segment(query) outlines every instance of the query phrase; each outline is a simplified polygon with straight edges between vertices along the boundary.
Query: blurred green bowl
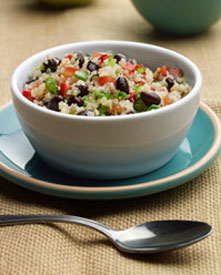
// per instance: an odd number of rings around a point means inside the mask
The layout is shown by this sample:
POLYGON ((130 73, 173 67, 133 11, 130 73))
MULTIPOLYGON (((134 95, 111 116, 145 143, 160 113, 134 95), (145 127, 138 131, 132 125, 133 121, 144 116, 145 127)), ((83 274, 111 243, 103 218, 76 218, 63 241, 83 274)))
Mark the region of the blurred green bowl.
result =
POLYGON ((131 0, 134 5, 140 14, 149 22, 159 31, 165 33, 179 36, 196 34, 202 32, 218 21, 221 15, 221 0, 156 0, 131 0))

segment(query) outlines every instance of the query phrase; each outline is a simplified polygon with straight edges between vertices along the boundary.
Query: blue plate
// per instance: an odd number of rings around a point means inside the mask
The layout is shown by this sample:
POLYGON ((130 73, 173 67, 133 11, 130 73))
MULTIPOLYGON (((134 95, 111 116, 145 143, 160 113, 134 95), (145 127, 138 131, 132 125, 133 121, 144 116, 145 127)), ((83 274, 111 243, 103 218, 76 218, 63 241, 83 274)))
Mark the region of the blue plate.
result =
POLYGON ((9 104, 0 110, 0 171, 2 176, 11 181, 19 185, 29 189, 51 195, 68 198, 85 199, 117 199, 137 197, 159 192, 176 187, 186 182, 200 174, 204 170, 213 162, 220 152, 221 142, 221 132, 219 120, 213 111, 205 104, 201 103, 193 124, 187 136, 173 159, 163 167, 153 172, 138 177, 121 180, 113 180, 105 181, 80 179, 57 171, 49 167, 40 159, 31 145, 25 136, 18 121, 12 104, 9 104))

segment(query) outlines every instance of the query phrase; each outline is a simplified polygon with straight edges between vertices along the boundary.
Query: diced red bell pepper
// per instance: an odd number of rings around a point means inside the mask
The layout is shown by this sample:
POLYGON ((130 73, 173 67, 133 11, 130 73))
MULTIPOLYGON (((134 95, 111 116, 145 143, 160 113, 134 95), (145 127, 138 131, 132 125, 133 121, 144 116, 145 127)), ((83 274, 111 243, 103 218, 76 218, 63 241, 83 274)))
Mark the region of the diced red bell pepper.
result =
POLYGON ((68 58, 70 61, 72 59, 72 55, 70 54, 68 55, 66 55, 65 58, 68 58))
POLYGON ((79 70, 79 69, 71 67, 66 67, 63 73, 64 77, 67 78, 74 76, 74 73, 79 70))
POLYGON ((130 92, 129 97, 130 98, 128 98, 130 102, 134 103, 135 102, 135 98, 137 94, 135 93, 137 92, 130 92))
POLYGON ((64 97, 67 97, 67 92, 70 88, 71 90, 71 85, 68 84, 64 82, 65 83, 61 83, 59 94, 64 97))
POLYGON ((135 84, 140 85, 144 85, 146 83, 143 81, 135 81, 134 80, 135 84))
POLYGON ((121 67, 125 70, 128 70, 130 74, 131 73, 135 72, 135 70, 137 70, 139 68, 143 68, 144 66, 140 64, 133 65, 133 64, 129 62, 125 62, 127 63, 121 67))
POLYGON ((98 58, 101 63, 103 63, 105 59, 111 58, 109 57, 111 56, 107 54, 103 54, 98 58))
POLYGON ((114 79, 110 76, 102 76, 98 78, 98 85, 101 86, 105 85, 107 82, 112 82, 113 80, 114 79))
POLYGON ((162 66, 160 69, 160 71, 163 77, 164 75, 164 77, 167 76, 167 70, 166 66, 162 66))
POLYGON ((170 75, 171 74, 176 80, 177 78, 182 76, 182 70, 179 68, 173 67, 169 67, 171 68, 167 68, 167 69, 170 75))
POLYGON ((161 68, 157 69, 157 70, 154 75, 154 79, 157 80, 162 80, 163 77, 167 76, 167 70, 166 66, 162 66, 161 68))
POLYGON ((102 54, 98 52, 94 52, 91 57, 93 58, 91 59, 98 57, 100 57, 102 54))
POLYGON ((31 94, 31 91, 26 89, 24 89, 23 92, 23 96, 30 100, 31 101, 35 100, 34 99, 31 94))
POLYGON ((112 82, 116 88, 116 84, 117 80, 115 79, 113 79, 112 82))
POLYGON ((134 67, 134 71, 138 69, 139 68, 143 68, 144 66, 140 64, 136 64, 134 67))
POLYGON ((173 100, 169 98, 168 93, 166 96, 165 95, 163 99, 165 104, 168 105, 173 103, 173 100))
POLYGON ((122 66, 123 69, 129 71, 127 72, 132 73, 136 70, 134 69, 135 67, 132 63, 128 62, 126 62, 125 65, 122 66))

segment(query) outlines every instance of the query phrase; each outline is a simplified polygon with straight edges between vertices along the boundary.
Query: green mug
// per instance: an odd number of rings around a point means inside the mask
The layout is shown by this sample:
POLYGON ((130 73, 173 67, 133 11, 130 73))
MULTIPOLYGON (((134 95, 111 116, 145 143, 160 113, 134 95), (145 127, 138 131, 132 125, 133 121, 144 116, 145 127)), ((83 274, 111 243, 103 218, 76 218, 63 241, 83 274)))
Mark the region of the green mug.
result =
POLYGON ((154 26, 158 31, 169 34, 182 36, 183 35, 190 35, 199 33, 205 30, 218 21, 221 15, 221 0, 156 0, 131 0, 134 5, 140 14, 149 22, 154 25, 154 26))

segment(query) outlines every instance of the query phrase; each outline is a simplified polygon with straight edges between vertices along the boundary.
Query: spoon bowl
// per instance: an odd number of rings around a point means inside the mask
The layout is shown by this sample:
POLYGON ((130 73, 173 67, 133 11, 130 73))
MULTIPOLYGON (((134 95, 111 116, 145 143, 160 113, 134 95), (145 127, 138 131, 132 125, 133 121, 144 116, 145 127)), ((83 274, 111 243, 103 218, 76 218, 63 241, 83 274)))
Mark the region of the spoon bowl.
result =
POLYGON ((122 232, 115 241, 116 241, 120 249, 127 252, 131 252, 150 253, 167 251, 183 247, 188 246, 196 242, 201 240, 211 234, 212 229, 211 226, 203 222, 171 220, 167 220, 163 221, 156 221, 148 222, 135 226, 123 231, 122 232))
POLYGON ((81 217, 75 216, 39 215, 0 215, 0 226, 31 223, 40 223, 63 222, 75 223, 91 227, 107 236, 117 248, 121 251, 129 253, 155 253, 168 251, 191 245, 209 236, 212 232, 211 226, 206 223, 196 221, 174 220, 155 221, 143 223, 121 231, 117 231, 110 227, 92 220, 81 217))

